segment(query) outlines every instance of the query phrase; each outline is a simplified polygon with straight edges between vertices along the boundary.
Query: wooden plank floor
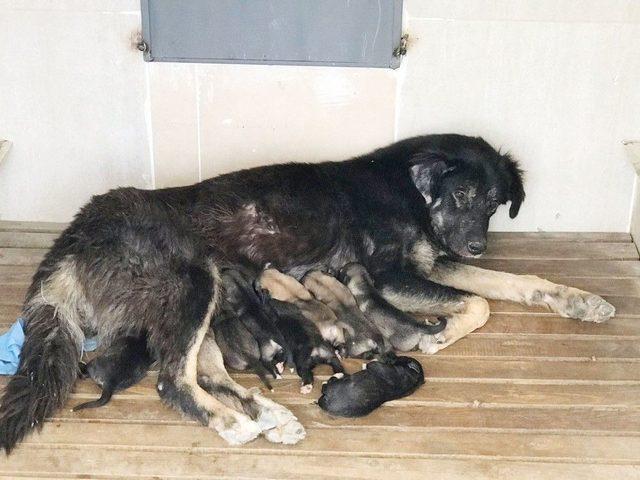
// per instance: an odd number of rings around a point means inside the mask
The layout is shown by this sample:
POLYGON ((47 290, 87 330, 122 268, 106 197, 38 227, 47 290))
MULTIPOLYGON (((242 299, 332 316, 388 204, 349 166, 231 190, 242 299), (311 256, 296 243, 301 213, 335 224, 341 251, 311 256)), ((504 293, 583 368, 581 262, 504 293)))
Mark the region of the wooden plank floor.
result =
MULTIPOLYGON (((75 413, 66 408, 45 424, 42 434, 32 436, 8 458, 0 458, 0 478, 347 478, 458 479, 575 478, 640 479, 640 264, 636 249, 627 233, 559 234, 535 233, 491 233, 489 252, 476 265, 519 273, 534 274, 601 294, 617 307, 618 316, 606 324, 596 325, 561 318, 541 309, 532 309, 504 302, 492 302, 492 315, 485 327, 432 357, 416 353, 427 375, 426 385, 406 399, 389 403, 366 418, 354 420, 327 417, 314 403, 319 384, 329 373, 320 368, 315 393, 307 397, 298 394, 298 379, 291 375, 276 383, 271 397, 291 408, 308 430, 307 439, 295 446, 279 446, 260 439, 242 447, 228 447, 215 433, 186 419, 158 402, 153 372, 140 384, 115 396, 107 407, 75 413)), ((62 227, 55 223, 0 222, 0 329, 5 330, 19 314, 22 298, 35 267, 62 227)), ((87 381, 79 382, 67 407, 96 397, 98 389, 87 381)), ((234 377, 245 386, 259 386, 256 377, 238 372, 234 377)), ((360 361, 347 360, 348 370, 359 370, 360 361)))

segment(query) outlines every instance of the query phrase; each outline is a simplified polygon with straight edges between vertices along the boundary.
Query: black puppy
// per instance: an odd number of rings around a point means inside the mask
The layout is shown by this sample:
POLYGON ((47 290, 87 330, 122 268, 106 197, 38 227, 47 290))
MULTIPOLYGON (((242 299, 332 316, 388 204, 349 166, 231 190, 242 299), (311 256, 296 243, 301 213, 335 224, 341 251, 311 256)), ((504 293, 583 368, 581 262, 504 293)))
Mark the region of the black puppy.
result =
POLYGON ((357 417, 367 415, 385 402, 409 395, 425 382, 423 370, 419 362, 412 358, 404 356, 398 357, 393 354, 387 354, 381 359, 367 363, 365 369, 352 375, 333 376, 322 387, 322 394, 318 401, 319 406, 324 410, 332 414, 345 417, 357 417))
MULTIPOLYGON (((269 390, 274 390, 267 376, 269 370, 261 363, 260 350, 258 343, 251 333, 244 325, 240 319, 231 311, 223 307, 211 327, 213 330, 216 342, 222 354, 224 362, 228 367, 237 370, 245 370, 250 369, 254 371, 269 390)), ((276 373, 272 374, 276 379, 276 373)))
POLYGON ((420 323, 410 316, 392 305, 386 300, 381 295, 375 288, 371 277, 363 265, 356 263, 348 263, 342 267, 338 275, 341 282, 347 286, 355 298, 360 309, 365 315, 380 331, 396 350, 409 351, 414 349, 418 346, 425 335, 433 335, 442 331, 447 325, 446 319, 440 317, 439 324, 431 325, 420 323))
POLYGON ((277 325, 284 337, 297 373, 302 379, 301 393, 306 394, 313 389, 313 370, 317 365, 324 364, 330 365, 335 373, 345 373, 342 365, 336 353, 333 345, 323 338, 315 324, 307 318, 295 304, 269 298, 268 305, 274 310, 277 320, 277 325))
POLYGON ((275 325, 274 320, 268 309, 264 309, 264 300, 254 288, 254 283, 247 273, 235 268, 227 268, 222 271, 222 277, 225 290, 225 300, 234 313, 254 338, 258 345, 260 360, 264 368, 276 378, 280 378, 280 374, 283 373, 286 360, 285 341, 280 332, 275 325))
POLYGON ((103 354, 93 359, 88 364, 80 363, 81 376, 92 378, 102 389, 102 394, 99 399, 74 406, 73 411, 102 406, 109 402, 114 392, 130 387, 139 382, 146 374, 154 360, 148 349, 146 335, 127 336, 114 341, 103 354))

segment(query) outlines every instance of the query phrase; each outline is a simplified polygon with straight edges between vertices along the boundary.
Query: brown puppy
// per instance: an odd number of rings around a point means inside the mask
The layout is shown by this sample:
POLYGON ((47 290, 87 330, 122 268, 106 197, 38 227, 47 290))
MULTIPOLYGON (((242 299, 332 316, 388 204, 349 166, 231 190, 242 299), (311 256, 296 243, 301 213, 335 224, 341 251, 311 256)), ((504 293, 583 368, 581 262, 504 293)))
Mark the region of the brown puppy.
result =
POLYGON ((296 305, 304 317, 311 321, 315 324, 323 338, 335 347, 339 349, 344 347, 345 339, 344 325, 340 324, 334 312, 326 305, 313 297, 309 291, 299 282, 294 278, 281 272, 274 268, 267 266, 256 281, 255 286, 257 291, 264 290, 268 293, 270 298, 296 305))
POLYGON ((369 359, 390 350, 391 346, 384 338, 378 328, 366 318, 359 308, 354 297, 348 288, 334 277, 318 270, 314 270, 307 273, 302 280, 303 285, 312 293, 315 298, 329 307, 333 312, 341 324, 345 326, 347 355, 351 357, 358 357, 369 359))

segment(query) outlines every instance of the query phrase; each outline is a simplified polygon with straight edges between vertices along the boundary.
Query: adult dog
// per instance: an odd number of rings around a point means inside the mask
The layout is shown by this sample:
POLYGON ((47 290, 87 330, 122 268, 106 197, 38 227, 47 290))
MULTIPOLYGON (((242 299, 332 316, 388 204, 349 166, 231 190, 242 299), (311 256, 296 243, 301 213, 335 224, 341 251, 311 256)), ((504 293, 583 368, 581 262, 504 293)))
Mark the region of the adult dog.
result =
POLYGON ((547 306, 561 315, 599 323, 614 315, 614 308, 598 296, 533 277, 488 271, 452 261, 459 257, 474 257, 484 253, 489 220, 499 205, 510 201, 510 217, 516 217, 524 197, 521 172, 510 156, 499 153, 482 139, 455 135, 434 135, 408 139, 349 161, 268 166, 231 173, 192 186, 152 191, 123 188, 93 198, 55 242, 34 276, 23 309, 26 336, 19 369, 6 388, 0 408, 0 444, 8 453, 27 433, 64 404, 74 384, 84 336, 96 332, 104 346, 121 337, 147 331, 149 345, 159 360, 160 370, 157 387, 160 397, 183 413, 211 427, 230 443, 243 443, 263 432, 270 441, 294 443, 304 436, 304 430, 288 410, 233 382, 225 371, 220 352, 208 327, 215 312, 221 286, 216 265, 221 261, 257 268, 269 262, 299 279, 309 269, 339 268, 354 260, 365 265, 385 299, 400 309, 449 318, 445 331, 420 342, 422 350, 435 353, 485 323, 489 315, 488 298, 547 306))

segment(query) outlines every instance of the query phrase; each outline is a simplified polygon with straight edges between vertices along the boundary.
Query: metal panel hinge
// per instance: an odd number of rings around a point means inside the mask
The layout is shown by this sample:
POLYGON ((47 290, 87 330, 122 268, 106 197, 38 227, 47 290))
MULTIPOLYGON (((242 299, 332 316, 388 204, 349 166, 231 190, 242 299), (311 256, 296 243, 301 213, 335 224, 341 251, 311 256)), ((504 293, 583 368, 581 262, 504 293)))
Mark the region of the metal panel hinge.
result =
POLYGON ((394 49, 393 54, 394 57, 400 57, 406 55, 409 35, 405 34, 401 37, 399 45, 394 49))

